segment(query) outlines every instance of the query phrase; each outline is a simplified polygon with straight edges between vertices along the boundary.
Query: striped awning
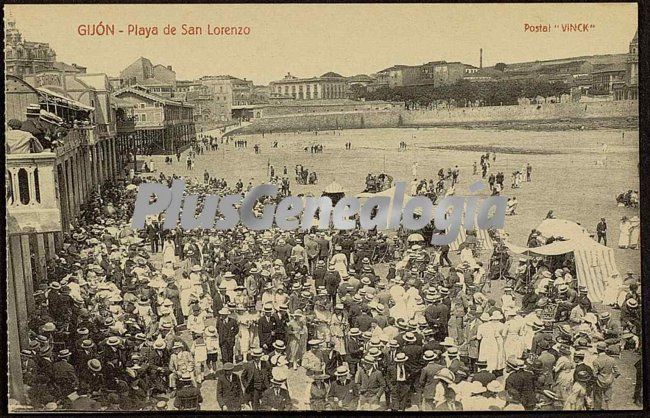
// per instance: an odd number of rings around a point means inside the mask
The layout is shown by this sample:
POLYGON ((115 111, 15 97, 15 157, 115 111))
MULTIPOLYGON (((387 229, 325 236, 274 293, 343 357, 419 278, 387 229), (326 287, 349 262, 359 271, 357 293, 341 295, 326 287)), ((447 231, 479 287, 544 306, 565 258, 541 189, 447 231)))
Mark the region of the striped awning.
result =
POLYGON ((522 247, 512 243, 506 242, 508 249, 514 253, 532 256, 540 256, 559 255, 573 252, 575 261, 577 278, 579 285, 588 287, 588 298, 593 302, 602 303, 605 291, 605 283, 613 276, 619 274, 615 261, 613 249, 603 246, 588 236, 584 236, 564 241, 555 241, 550 244, 534 248, 522 247))

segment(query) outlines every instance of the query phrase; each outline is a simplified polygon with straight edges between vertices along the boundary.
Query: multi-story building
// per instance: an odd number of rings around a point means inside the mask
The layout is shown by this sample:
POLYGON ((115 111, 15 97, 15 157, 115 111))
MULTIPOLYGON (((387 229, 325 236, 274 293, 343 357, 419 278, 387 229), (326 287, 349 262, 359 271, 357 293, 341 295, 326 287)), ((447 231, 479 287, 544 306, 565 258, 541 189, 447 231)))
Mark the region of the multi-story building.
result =
POLYGON ((233 96, 233 86, 231 76, 223 75, 217 76, 204 76, 199 79, 202 85, 206 86, 209 88, 212 95, 212 101, 210 107, 210 112, 214 121, 217 122, 225 122, 231 120, 232 116, 233 96))
POLYGON ((66 86, 73 90, 87 88, 87 92, 76 92, 76 100, 60 86, 36 87, 15 76, 7 75, 5 86, 5 117, 24 120, 27 106, 36 105, 44 112, 56 118, 58 129, 63 134, 60 146, 37 153, 7 153, 5 162, 7 234, 7 302, 8 320, 7 325, 9 346, 8 377, 12 398, 22 401, 25 397, 20 351, 29 348, 29 318, 38 311, 34 298, 35 291, 52 281, 47 268, 63 245, 63 234, 71 232, 73 220, 78 216, 94 190, 108 182, 114 181, 122 169, 115 137, 98 132, 99 121, 103 119, 102 113, 101 91, 96 91, 87 83, 67 79, 66 86), (91 97, 98 100, 96 108, 86 105, 91 97))
POLYGON ((346 78, 336 73, 328 72, 319 77, 299 78, 294 76, 289 73, 281 80, 271 82, 269 86, 271 100, 317 100, 340 99, 346 98, 348 93, 348 87, 346 78))
POLYGON ((235 77, 230 77, 230 81, 232 86, 232 106, 244 106, 252 104, 253 93, 254 91, 254 86, 252 81, 244 79, 240 79, 235 77))
POLYGON ((154 154, 169 154, 187 148, 195 136, 195 126, 193 113, 194 107, 190 104, 176 101, 165 98, 149 91, 140 85, 123 88, 115 92, 114 96, 131 105, 126 111, 126 117, 132 117, 135 123, 136 134, 134 139, 139 153, 154 154))
POLYGON ((475 68, 473 66, 459 62, 433 61, 420 66, 420 80, 416 80, 416 85, 432 85, 437 86, 454 84, 455 83, 466 75, 466 70, 470 68, 475 68))
POLYGON ((592 95, 600 96, 605 95, 611 95, 614 100, 614 89, 621 90, 625 83, 626 69, 624 64, 611 64, 609 65, 597 66, 592 73, 592 86, 589 92, 592 95))
POLYGON ((614 100, 638 100, 638 29, 629 45, 629 50, 625 64, 626 68, 625 80, 624 84, 618 84, 614 86, 614 100))
POLYGON ((269 102, 270 92, 270 86, 258 86, 254 85, 253 88, 252 99, 251 97, 252 104, 265 104, 269 102))
POLYGON ((391 88, 416 85, 422 80, 422 75, 420 66, 395 65, 377 72, 375 75, 378 85, 385 85, 391 88))
POLYGON ((55 68, 56 54, 50 47, 48 43, 36 42, 32 42, 24 40, 13 19, 9 19, 5 21, 5 63, 6 73, 20 77, 55 68))
POLYGON ((176 84, 176 75, 171 66, 166 66, 159 64, 154 65, 149 59, 141 57, 121 71, 119 77, 122 82, 122 86, 130 86, 138 84, 142 85, 158 83, 165 86, 171 85, 173 90, 176 84))

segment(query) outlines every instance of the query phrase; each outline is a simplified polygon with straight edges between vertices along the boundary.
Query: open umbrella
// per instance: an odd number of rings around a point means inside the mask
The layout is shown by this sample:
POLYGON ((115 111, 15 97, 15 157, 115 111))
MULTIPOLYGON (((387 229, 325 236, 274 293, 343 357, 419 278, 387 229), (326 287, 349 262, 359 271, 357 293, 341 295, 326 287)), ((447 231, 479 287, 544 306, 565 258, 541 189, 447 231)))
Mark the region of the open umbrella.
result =
POLYGON ((410 235, 409 235, 407 239, 408 242, 421 242, 425 241, 424 237, 420 234, 418 233, 414 233, 410 235))

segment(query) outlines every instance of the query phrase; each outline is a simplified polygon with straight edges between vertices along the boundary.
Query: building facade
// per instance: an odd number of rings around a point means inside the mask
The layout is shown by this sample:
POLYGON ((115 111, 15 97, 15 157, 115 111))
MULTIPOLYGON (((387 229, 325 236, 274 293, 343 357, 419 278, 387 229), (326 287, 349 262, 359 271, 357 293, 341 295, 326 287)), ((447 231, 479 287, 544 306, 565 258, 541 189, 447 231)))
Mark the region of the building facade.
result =
MULTIPOLYGON (((169 91, 169 96, 173 97, 173 90, 176 85, 176 75, 171 66, 166 66, 159 64, 154 65, 150 60, 144 57, 141 57, 121 71, 119 77, 123 86, 144 85, 148 88, 156 86, 170 86, 169 91)), ((163 91, 159 91, 156 93, 163 93, 163 91)))
POLYGON ((29 328, 28 319, 36 310, 33 293, 48 282, 48 264, 52 262, 57 251, 61 249, 63 233, 69 233, 74 219, 78 216, 94 190, 114 181, 122 171, 115 136, 102 134, 95 121, 103 120, 99 108, 90 107, 74 99, 63 90, 53 91, 57 86, 36 87, 15 76, 7 75, 5 86, 5 113, 7 117, 24 120, 26 107, 37 104, 41 109, 57 116, 63 135, 61 146, 38 153, 8 153, 5 160, 7 235, 7 334, 9 345, 8 377, 11 396, 20 401, 26 397, 20 351, 29 348, 29 328))
POLYGON ((461 79, 467 74, 466 70, 476 68, 472 66, 458 62, 434 61, 421 65, 420 68, 421 76, 418 84, 425 85, 432 85, 437 86, 454 84, 461 79))
POLYGON ((269 86, 270 95, 269 100, 317 100, 340 99, 346 98, 348 94, 348 87, 346 78, 338 74, 332 72, 328 72, 319 77, 303 78, 299 78, 294 76, 289 73, 281 80, 271 82, 269 86))
POLYGON ((115 92, 114 96, 131 105, 125 108, 125 117, 132 117, 135 124, 135 138, 137 153, 142 154, 170 154, 186 149, 195 138, 195 125, 193 112, 194 108, 191 104, 174 101, 155 94, 138 85, 123 88, 115 92))
POLYGON ((5 65, 6 73, 20 77, 37 73, 41 71, 53 69, 56 59, 56 54, 50 47, 48 43, 36 42, 32 42, 24 40, 13 19, 9 19, 5 21, 5 65))

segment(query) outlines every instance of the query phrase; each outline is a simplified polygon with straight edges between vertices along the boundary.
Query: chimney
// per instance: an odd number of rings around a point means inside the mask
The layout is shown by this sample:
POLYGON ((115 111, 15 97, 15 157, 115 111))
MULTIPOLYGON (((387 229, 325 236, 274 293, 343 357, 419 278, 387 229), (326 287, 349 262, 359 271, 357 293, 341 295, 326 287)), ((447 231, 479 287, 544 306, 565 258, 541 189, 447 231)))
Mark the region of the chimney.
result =
POLYGON ((167 69, 171 71, 172 71, 172 66, 171 65, 167 65, 167 69))
POLYGON ((484 68, 483 67, 483 50, 484 49, 480 48, 480 69, 484 68))

